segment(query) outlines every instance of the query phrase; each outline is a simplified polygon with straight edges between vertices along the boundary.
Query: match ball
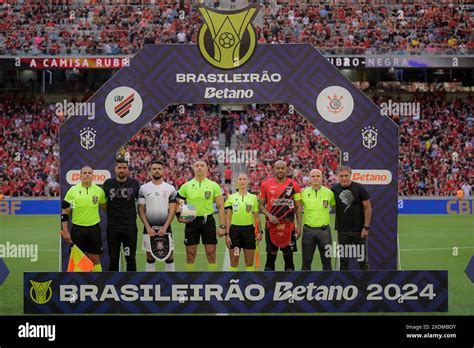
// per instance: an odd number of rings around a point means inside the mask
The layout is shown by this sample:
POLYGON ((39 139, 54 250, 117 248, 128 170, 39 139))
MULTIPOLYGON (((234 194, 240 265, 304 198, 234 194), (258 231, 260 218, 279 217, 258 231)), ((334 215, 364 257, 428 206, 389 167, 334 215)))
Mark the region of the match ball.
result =
POLYGON ((184 204, 181 209, 180 219, 182 222, 187 223, 191 222, 196 218, 197 214, 197 209, 193 206, 188 204, 184 204))

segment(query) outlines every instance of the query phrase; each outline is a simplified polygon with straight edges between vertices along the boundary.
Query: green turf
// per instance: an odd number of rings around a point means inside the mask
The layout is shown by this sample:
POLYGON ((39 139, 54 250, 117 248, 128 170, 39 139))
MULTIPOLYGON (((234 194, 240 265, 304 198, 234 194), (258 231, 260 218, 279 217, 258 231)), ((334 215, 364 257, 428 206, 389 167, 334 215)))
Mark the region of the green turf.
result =
MULTIPOLYGON (((466 276, 465 269, 474 251, 474 221, 470 215, 418 215, 414 216, 404 215, 399 217, 399 237, 401 253, 401 266, 403 270, 449 270, 449 314, 460 315, 474 315, 474 286, 466 276), (453 254, 457 247, 458 255, 453 254)), ((28 259, 8 258, 4 260, 10 270, 10 274, 0 289, 0 315, 14 315, 23 313, 23 271, 59 271, 59 221, 57 216, 0 216, 0 244, 4 244, 8 241, 17 244, 38 244, 39 248, 38 260, 34 262, 28 259)), ((177 271, 184 271, 183 225, 174 222, 173 226, 176 243, 176 252, 175 257, 177 271)), ((140 233, 137 261, 138 270, 144 271, 145 266, 145 257, 141 250, 141 235, 140 233)), ((196 263, 196 270, 206 270, 206 263, 201 244, 196 263)), ((219 270, 222 270, 225 250, 223 240, 219 240, 218 257, 219 270)), ((313 270, 321 270, 321 263, 317 254, 313 266, 313 270)), ((298 270, 301 266, 301 253, 295 255, 295 263, 298 270)), ((277 263, 277 270, 283 268, 281 254, 277 263)), ((164 271, 164 263, 157 263, 157 271, 164 271)), ((262 265, 266 257, 262 254, 262 265)), ((243 259, 239 268, 243 270, 243 259)), ((264 249, 263 241, 260 248, 264 249)))

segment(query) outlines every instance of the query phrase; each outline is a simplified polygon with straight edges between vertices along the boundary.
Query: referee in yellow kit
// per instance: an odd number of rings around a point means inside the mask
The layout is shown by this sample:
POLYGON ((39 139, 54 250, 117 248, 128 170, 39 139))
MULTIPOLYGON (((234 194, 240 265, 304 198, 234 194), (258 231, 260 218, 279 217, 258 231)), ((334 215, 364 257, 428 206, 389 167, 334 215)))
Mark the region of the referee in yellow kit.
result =
POLYGON ((94 264, 93 272, 101 272, 100 256, 102 253, 102 239, 101 235, 99 207, 106 209, 106 199, 105 192, 98 186, 92 183, 93 171, 90 166, 84 166, 80 172, 80 178, 81 182, 71 187, 68 191, 62 203, 62 213, 61 217, 62 225, 62 234, 65 240, 69 244, 74 243, 82 251, 83 251, 94 264), (68 226, 68 222, 72 209, 72 222, 71 233, 69 233, 68 226))
POLYGON ((304 189, 301 193, 302 203, 304 208, 302 246, 302 270, 311 270, 311 267, 316 247, 319 249, 323 270, 328 271, 332 270, 331 262, 332 240, 330 226, 330 208, 336 204, 334 194, 329 188, 322 186, 322 172, 317 169, 313 169, 310 173, 310 182, 311 186, 304 189))
POLYGON ((197 253, 197 246, 201 239, 203 244, 208 262, 208 271, 217 271, 216 254, 217 237, 216 234, 216 224, 213 216, 214 212, 213 202, 218 210, 220 224, 217 233, 219 237, 224 236, 226 227, 225 224, 224 199, 219 185, 215 182, 207 178, 208 168, 207 163, 201 160, 197 160, 193 166, 195 177, 181 186, 177 195, 178 200, 186 200, 186 203, 194 206, 197 211, 197 216, 195 220, 186 224, 185 231, 184 242, 186 249, 186 256, 185 271, 195 271, 195 261, 197 253))
POLYGON ((259 208, 257 195, 247 192, 248 178, 245 173, 240 173, 237 179, 237 184, 238 192, 229 196, 225 203, 226 219, 226 224, 227 230, 225 234, 226 238, 226 244, 229 249, 230 263, 229 271, 237 271, 239 262, 240 249, 243 249, 245 260, 246 271, 253 271, 255 270, 253 265, 256 245, 262 238, 262 230, 255 236, 255 230, 260 227, 259 220, 259 208))

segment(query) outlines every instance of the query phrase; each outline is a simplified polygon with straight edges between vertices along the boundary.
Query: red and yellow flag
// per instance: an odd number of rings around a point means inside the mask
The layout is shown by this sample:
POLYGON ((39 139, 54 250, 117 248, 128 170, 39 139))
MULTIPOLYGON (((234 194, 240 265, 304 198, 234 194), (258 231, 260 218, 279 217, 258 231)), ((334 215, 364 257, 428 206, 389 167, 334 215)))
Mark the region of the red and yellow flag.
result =
POLYGON ((71 249, 70 257, 67 272, 91 272, 94 267, 93 262, 74 244, 71 249))

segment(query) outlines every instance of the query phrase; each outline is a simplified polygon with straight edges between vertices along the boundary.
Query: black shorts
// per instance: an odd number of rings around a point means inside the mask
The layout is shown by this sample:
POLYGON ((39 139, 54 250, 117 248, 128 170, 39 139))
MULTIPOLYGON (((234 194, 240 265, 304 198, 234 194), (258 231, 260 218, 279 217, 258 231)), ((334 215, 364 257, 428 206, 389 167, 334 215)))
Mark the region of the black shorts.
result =
POLYGON ((225 181, 225 185, 226 184, 230 185, 232 181, 232 179, 227 180, 229 179, 225 179, 224 183, 225 181))
POLYGON ((279 251, 277 250, 281 250, 283 254, 287 254, 298 251, 297 250, 297 246, 296 241, 295 232, 293 229, 291 239, 289 245, 283 248, 279 248, 273 244, 271 240, 270 235, 269 229, 265 229, 265 233, 266 251, 268 253, 274 253, 279 251))
POLYGON ((195 245, 199 244, 202 238, 202 244, 209 245, 217 245, 216 228, 215 221, 212 215, 208 215, 206 220, 204 217, 198 217, 193 221, 189 223, 186 223, 185 230, 185 236, 184 243, 186 246, 195 245))
POLYGON ((253 250, 256 249, 255 233, 254 231, 255 229, 253 225, 242 226, 232 225, 230 227, 230 231, 229 235, 231 240, 231 249, 234 249, 235 247, 240 248, 253 250))
POLYGON ((102 254, 103 250, 102 245, 102 241, 100 223, 92 226, 81 226, 73 224, 71 230, 71 238, 73 242, 79 249, 85 253, 93 254, 97 255, 102 254))

